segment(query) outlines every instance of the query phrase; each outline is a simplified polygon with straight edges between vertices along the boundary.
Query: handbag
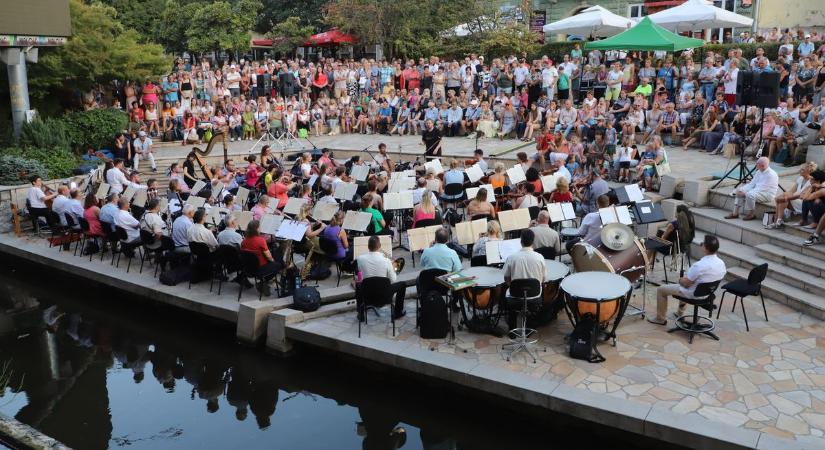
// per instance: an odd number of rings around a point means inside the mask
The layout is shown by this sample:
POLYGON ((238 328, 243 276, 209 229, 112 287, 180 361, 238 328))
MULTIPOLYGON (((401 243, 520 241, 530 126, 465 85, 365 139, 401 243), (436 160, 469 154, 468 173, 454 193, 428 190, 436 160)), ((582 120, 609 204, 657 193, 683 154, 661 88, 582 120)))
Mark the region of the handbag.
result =
POLYGON ((658 176, 661 177, 665 175, 667 175, 671 173, 671 168, 669 164, 670 163, 666 161, 654 166, 658 176))
POLYGON ((767 226, 775 222, 776 218, 776 211, 768 211, 763 214, 762 222, 763 226, 767 226))
POLYGON ((728 159, 733 159, 736 157, 737 151, 737 144, 736 144, 729 143, 724 146, 723 153, 725 158, 728 159))
POLYGON ((300 287, 295 289, 293 296, 293 303, 292 308, 304 312, 311 312, 316 310, 320 307, 321 299, 319 291, 315 287, 309 286, 311 287, 300 287))

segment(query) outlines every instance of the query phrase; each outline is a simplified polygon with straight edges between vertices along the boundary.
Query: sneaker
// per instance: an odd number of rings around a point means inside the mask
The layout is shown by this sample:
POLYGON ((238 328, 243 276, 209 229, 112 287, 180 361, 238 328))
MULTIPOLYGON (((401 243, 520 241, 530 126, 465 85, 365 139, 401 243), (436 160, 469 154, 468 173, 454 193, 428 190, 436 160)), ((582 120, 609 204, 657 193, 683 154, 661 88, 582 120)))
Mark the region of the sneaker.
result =
POLYGON ((803 242, 802 246, 812 246, 818 244, 820 241, 820 236, 816 234, 812 234, 807 240, 803 242))
POLYGON ((648 322, 653 324, 660 325, 665 325, 667 324, 667 320, 658 320, 657 318, 648 316, 646 319, 648 322))
POLYGON ((765 229, 773 230, 774 229, 780 229, 784 228, 784 224, 781 220, 776 222, 769 224, 765 226, 765 229))
POLYGON ((405 265, 405 260, 402 256, 402 258, 398 258, 392 262, 394 262, 394 265, 396 274, 400 273, 403 269, 405 265))

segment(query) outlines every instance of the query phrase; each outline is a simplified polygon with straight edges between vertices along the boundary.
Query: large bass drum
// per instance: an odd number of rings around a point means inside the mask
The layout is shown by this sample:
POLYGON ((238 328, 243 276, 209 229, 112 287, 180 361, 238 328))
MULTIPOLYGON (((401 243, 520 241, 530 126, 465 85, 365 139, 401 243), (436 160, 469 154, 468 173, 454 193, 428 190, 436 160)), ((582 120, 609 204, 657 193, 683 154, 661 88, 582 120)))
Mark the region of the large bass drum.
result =
POLYGON ((601 237, 597 236, 587 241, 582 241, 573 246, 570 253, 575 272, 600 271, 622 275, 631 282, 635 282, 645 273, 645 269, 649 264, 644 243, 634 236, 633 243, 627 249, 619 251, 612 250, 602 243, 601 237))

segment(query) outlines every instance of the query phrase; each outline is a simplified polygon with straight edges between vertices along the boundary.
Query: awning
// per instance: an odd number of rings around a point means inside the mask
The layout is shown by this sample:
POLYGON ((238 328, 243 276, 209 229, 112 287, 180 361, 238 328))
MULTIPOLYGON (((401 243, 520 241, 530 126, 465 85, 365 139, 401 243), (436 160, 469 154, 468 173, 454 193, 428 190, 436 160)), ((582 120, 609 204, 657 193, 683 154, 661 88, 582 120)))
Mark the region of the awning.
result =
POLYGON ((272 39, 252 39, 251 43, 252 47, 268 47, 266 48, 272 47, 272 46, 274 42, 272 39))
POLYGON ((330 46, 346 44, 353 44, 357 42, 356 37, 350 34, 345 33, 335 28, 333 28, 325 32, 313 35, 308 40, 304 42, 304 46, 330 46))
POLYGON ((599 41, 588 42, 584 45, 586 50, 592 49, 611 50, 609 49, 626 50, 654 51, 659 50, 672 52, 692 48, 697 48, 704 45, 704 41, 677 35, 652 22, 649 16, 646 16, 634 27, 618 35, 599 41))

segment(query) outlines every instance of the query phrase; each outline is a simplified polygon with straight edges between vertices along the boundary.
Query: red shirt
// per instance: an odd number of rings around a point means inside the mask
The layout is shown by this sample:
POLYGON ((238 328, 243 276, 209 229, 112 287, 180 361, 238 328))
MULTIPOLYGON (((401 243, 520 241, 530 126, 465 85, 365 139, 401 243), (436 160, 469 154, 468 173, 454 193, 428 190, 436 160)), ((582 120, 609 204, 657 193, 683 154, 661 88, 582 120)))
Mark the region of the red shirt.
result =
POLYGON ((258 235, 259 236, 248 237, 243 240, 241 246, 241 251, 249 251, 256 254, 260 265, 262 266, 268 263, 268 259, 264 255, 264 253, 269 250, 266 241, 262 236, 258 235))
POLYGON ((248 187, 254 188, 256 185, 260 176, 257 165, 254 163, 250 163, 247 168, 246 175, 246 182, 248 187))
POLYGON ((573 197, 570 191, 563 193, 556 191, 554 191, 551 196, 550 200, 552 203, 556 203, 573 202, 573 197))
POLYGON ((270 197, 277 198, 279 202, 277 208, 281 209, 285 206, 288 201, 288 186, 284 184, 280 182, 272 182, 268 189, 267 195, 270 197))

